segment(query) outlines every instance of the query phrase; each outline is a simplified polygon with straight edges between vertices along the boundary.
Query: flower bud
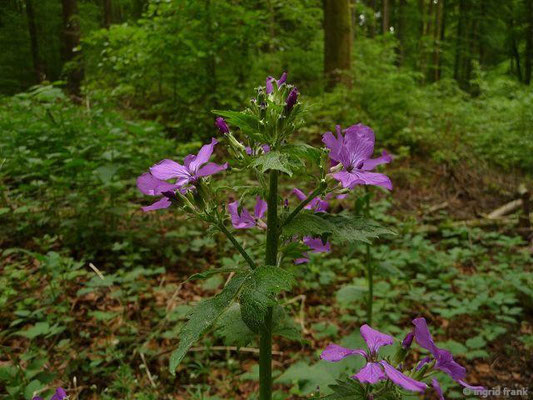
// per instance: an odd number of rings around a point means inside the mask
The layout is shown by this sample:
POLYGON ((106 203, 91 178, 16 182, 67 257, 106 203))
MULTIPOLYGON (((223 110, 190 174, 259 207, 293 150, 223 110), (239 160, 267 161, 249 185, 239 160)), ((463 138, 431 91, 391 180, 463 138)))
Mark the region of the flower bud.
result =
POLYGON ((286 100, 286 109, 289 113, 297 102, 299 93, 297 88, 293 88, 290 92, 286 100))
POLYGON ((402 347, 404 350, 408 350, 410 348, 414 338, 414 334, 412 331, 408 333, 402 342, 402 347))
POLYGON ((217 117, 215 121, 215 126, 219 129, 221 133, 226 134, 230 131, 228 126, 224 119, 221 117, 217 117))
POLYGON ((268 95, 272 93, 273 91, 273 83, 275 80, 272 76, 268 76, 266 79, 266 94, 268 95))

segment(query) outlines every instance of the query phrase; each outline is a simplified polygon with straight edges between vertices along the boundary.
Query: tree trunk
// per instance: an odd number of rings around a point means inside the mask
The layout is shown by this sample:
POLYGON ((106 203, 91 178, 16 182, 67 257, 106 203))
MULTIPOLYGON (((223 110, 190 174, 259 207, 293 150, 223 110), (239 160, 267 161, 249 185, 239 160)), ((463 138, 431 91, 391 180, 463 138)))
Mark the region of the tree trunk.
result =
POLYGON ((106 29, 110 29, 109 28, 112 23, 112 0, 103 0, 103 20, 104 26, 106 29))
MULTIPOLYGON (((444 45, 445 39, 445 34, 447 15, 448 10, 447 7, 447 0, 441 0, 442 2, 441 12, 442 18, 441 16, 440 37, 440 46, 444 45)), ((440 54, 437 62, 436 79, 437 81, 441 79, 442 75, 442 58, 440 54)), ((439 50, 441 50, 442 51, 440 47, 439 50)))
POLYGON ((35 17, 32 0, 25 0, 26 15, 27 15, 29 35, 30 37, 31 52, 34 70, 36 81, 38 84, 44 80, 44 71, 42 63, 40 57, 39 53, 39 49, 37 37, 37 30, 35 21, 35 17))
POLYGON ((77 0, 62 0, 63 24, 63 62, 70 64, 66 66, 67 74, 67 90, 74 96, 80 97, 81 93, 81 83, 83 79, 84 72, 79 59, 77 60, 75 48, 79 46, 80 40, 80 30, 78 13, 77 0))
POLYGON ((406 42, 406 10, 407 0, 399 0, 398 18, 397 31, 398 42, 397 53, 397 59, 396 64, 399 66, 403 65, 405 60, 406 42))
POLYGON ((533 0, 525 0, 527 25, 525 30, 526 36, 525 61, 524 83, 529 85, 531 81, 532 69, 533 45, 533 0))
POLYGON ((436 5, 435 14, 435 18, 433 34, 433 51, 432 70, 429 78, 433 81, 437 81, 439 78, 439 67, 441 48, 441 42, 440 37, 442 28, 443 14, 443 4, 444 0, 439 0, 436 5))
MULTIPOLYGON (((369 0, 368 5, 368 6, 372 11, 372 17, 369 23, 369 35, 371 38, 375 37, 376 31, 376 23, 375 19, 376 11, 376 0, 369 0)), ((324 0, 325 3, 328 0, 324 0)))
POLYGON ((382 22, 382 33, 385 34, 389 32, 390 26, 390 13, 389 0, 382 0, 382 7, 383 11, 382 22))
POLYGON ((337 83, 341 82, 349 86, 351 82, 349 72, 351 65, 351 52, 352 40, 350 19, 349 4, 349 0, 324 0, 324 36, 325 60, 324 69, 327 89, 332 89, 337 83))
POLYGON ((465 29, 466 1, 468 0, 460 0, 459 5, 459 15, 457 25, 455 57, 454 68, 454 79, 458 82, 462 81, 463 73, 462 75, 464 40, 465 29))

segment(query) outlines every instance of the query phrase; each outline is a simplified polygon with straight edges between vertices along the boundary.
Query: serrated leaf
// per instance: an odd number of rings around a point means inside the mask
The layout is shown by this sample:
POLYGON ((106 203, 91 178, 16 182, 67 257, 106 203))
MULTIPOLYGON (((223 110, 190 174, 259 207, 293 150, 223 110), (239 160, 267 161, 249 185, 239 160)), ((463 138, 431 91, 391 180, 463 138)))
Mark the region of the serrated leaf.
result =
POLYGON ((265 141, 262 134, 262 125, 258 118, 254 115, 245 112, 227 111, 215 110, 211 112, 223 117, 224 117, 229 124, 237 127, 243 132, 257 141, 261 142, 265 141))
POLYGON ((293 174, 292 165, 295 165, 290 160, 288 155, 284 153, 277 151, 271 151, 261 155, 254 159, 250 165, 253 167, 258 168, 260 172, 264 173, 270 170, 277 170, 281 172, 285 173, 290 176, 293 174))
POLYGON ((246 275, 241 274, 235 276, 217 296, 203 301, 196 306, 190 316, 188 321, 179 333, 180 342, 178 347, 172 354, 168 365, 173 376, 177 367, 181 362, 190 347, 204 335, 208 329, 212 327, 220 316, 228 309, 241 288, 246 278, 246 275))
POLYGON ((303 158, 318 164, 320 161, 322 154, 322 150, 314 147, 307 144, 290 144, 284 147, 284 152, 295 158, 301 159, 303 158))
POLYGON ((337 380, 337 384, 329 385, 329 388, 334 392, 326 396, 321 399, 328 400, 352 400, 365 399, 365 390, 363 386, 358 382, 352 379, 348 379, 344 381, 337 380))
POLYGON ((249 276, 244 284, 239 297, 239 302, 241 305, 241 315, 243 320, 250 330, 257 333, 263 329, 265 317, 269 308, 277 304, 276 296, 283 290, 288 290, 292 287, 294 280, 292 274, 279 267, 267 266, 262 266, 255 269, 249 276))
POLYGON ((363 242, 370 243, 372 239, 385 235, 395 234, 394 232, 380 225, 376 222, 362 217, 322 214, 317 214, 307 211, 303 211, 287 224, 283 228, 283 234, 288 237, 298 236, 299 237, 309 236, 316 237, 326 237, 331 238, 334 242, 343 243, 363 242))
POLYGON ((273 315, 273 325, 272 332, 273 336, 280 336, 284 337, 289 340, 301 342, 303 341, 301 329, 295 322, 282 306, 279 305, 274 308, 273 315))
POLYGON ((217 329, 216 333, 223 337, 225 345, 234 345, 238 347, 242 347, 248 345, 254 338, 257 335, 249 329, 244 322, 241 316, 241 308, 239 303, 233 303, 224 313, 217 322, 217 329))

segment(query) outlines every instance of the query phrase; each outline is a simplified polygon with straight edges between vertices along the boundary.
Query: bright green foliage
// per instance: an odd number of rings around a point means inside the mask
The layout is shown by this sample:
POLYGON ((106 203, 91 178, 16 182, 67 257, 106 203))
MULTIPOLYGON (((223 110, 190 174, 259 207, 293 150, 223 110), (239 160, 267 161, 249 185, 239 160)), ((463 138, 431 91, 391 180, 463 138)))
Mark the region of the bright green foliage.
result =
MULTIPOLYGON (((365 391, 364 387, 357 381, 353 379, 348 379, 344 381, 338 380, 337 379, 337 383, 329 386, 333 393, 322 398, 325 400, 361 400, 365 399, 364 395, 365 391)), ((377 399, 381 399, 381 397, 377 397, 377 399)))
POLYGON ((307 236, 317 237, 318 236, 326 238, 331 237, 334 242, 339 243, 348 243, 363 242, 370 243, 370 240, 385 235, 390 235, 395 233, 390 230, 373 221, 368 220, 362 217, 356 217, 344 215, 333 215, 308 212, 303 212, 283 227, 283 233, 288 237, 296 236, 300 237, 307 236))

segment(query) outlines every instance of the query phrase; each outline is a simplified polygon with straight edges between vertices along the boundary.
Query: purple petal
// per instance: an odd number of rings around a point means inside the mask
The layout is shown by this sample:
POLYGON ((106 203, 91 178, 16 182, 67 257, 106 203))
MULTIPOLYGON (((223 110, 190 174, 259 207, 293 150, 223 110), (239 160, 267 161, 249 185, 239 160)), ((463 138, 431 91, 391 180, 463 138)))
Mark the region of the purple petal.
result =
POLYGON ((486 390, 485 387, 481 386, 473 386, 468 384, 464 381, 459 379, 459 380, 456 381, 461 384, 463 387, 467 388, 472 391, 481 391, 486 390))
POLYGON ((215 125, 220 131, 220 132, 224 134, 229 133, 229 131, 230 131, 228 126, 224 119, 221 117, 217 117, 215 121, 215 125))
POLYGON ((287 78, 287 72, 283 72, 281 76, 277 82, 277 84, 278 88, 286 82, 287 78))
POLYGON ((255 220, 244 207, 241 211, 240 215, 238 211, 239 203, 236 201, 228 204, 228 209, 230 216, 232 224, 235 229, 246 229, 251 228, 255 226, 255 220))
POLYGON ((382 164, 389 163, 392 161, 392 157, 385 151, 383 151, 381 156, 377 158, 373 159, 369 159, 365 160, 361 169, 364 170, 369 171, 367 170, 372 170, 377 166, 382 164))
POLYGON ((439 398, 439 400, 445 400, 443 394, 442 389, 438 381, 434 378, 432 378, 432 385, 437 394, 439 398))
POLYGON ((330 244, 329 242, 323 243, 321 238, 304 237, 303 242, 303 243, 309 247, 310 247, 312 253, 316 253, 329 252, 331 251, 330 244))
POLYGON ((329 155, 331 159, 337 162, 340 162, 338 155, 341 147, 343 143, 342 138, 337 138, 330 132, 326 132, 323 136, 322 140, 323 142, 330 151, 330 155, 329 155))
POLYGON ((266 93, 267 95, 272 93, 273 91, 273 82, 276 80, 272 77, 270 76, 266 78, 266 93))
POLYGON ((382 346, 391 345, 394 343, 394 338, 390 336, 382 333, 370 327, 370 326, 366 324, 360 327, 360 331, 361 335, 365 341, 369 349, 371 354, 376 354, 382 346))
POLYGON ((316 212, 326 212, 329 207, 329 202, 326 201, 321 199, 317 198, 318 199, 317 203, 314 208, 316 212))
POLYGON ((435 355, 436 361, 435 368, 440 370, 446 373, 455 380, 465 379, 466 375, 466 369, 454 360, 452 354, 448 351, 444 349, 437 349, 437 354, 435 355))
POLYGON ((359 171, 353 170, 350 174, 353 180, 348 187, 351 189, 358 185, 368 185, 379 186, 392 191, 392 184, 390 180, 386 175, 379 173, 363 171, 359 171))
POLYGON ((67 396, 67 395, 64 389, 60 387, 58 388, 57 388, 55 393, 51 398, 50 400, 62 400, 66 398, 67 396))
POLYGON ((267 209, 267 203, 258 196, 256 198, 256 204, 254 210, 254 216, 258 219, 262 219, 267 209))
POLYGON ((347 148, 350 155, 350 164, 355 168, 359 162, 368 160, 373 155, 375 140, 375 136, 371 128, 362 124, 357 124, 352 126, 351 126, 344 131, 345 134, 344 139, 344 146, 347 148))
POLYGON ((336 362, 340 361, 345 358, 352 355, 360 355, 366 358, 367 356, 366 352, 361 349, 351 349, 347 348, 334 344, 329 344, 320 356, 323 360, 331 362, 336 362))
POLYGON ((166 197, 162 197, 162 198, 149 206, 142 207, 142 210, 145 212, 168 208, 171 204, 171 200, 166 197))
POLYGON ((198 154, 194 160, 189 163, 189 168, 192 173, 196 173, 201 166, 209 161, 214 149, 214 146, 218 143, 216 139, 212 138, 210 143, 202 146, 198 154))
POLYGON ((357 373, 351 377, 358 380, 362 383, 368 383, 373 384, 377 382, 386 378, 381 367, 378 363, 368 363, 357 373))
POLYGON ((156 178, 162 180, 177 178, 181 178, 181 179, 190 177, 189 170, 184 166, 172 160, 166 159, 156 164, 150 168, 151 174, 156 178))
POLYGON ((33 400, 45 400, 43 398, 39 396, 36 396, 31 399, 33 400))
POLYGON ((344 171, 340 171, 333 174, 333 177, 340 182, 344 189, 345 188, 353 188, 353 187, 356 183, 361 182, 358 178, 358 176, 352 173, 342 170, 344 171))
POLYGON ((425 319, 426 318, 415 318, 412 322, 415 326, 415 338, 417 343, 423 348, 427 350, 436 358, 438 354, 438 349, 433 340, 425 319))
POLYGON ((295 188, 292 190, 292 194, 296 195, 300 201, 302 201, 306 199, 308 197, 302 191, 297 188, 295 188))
POLYGON ((409 332, 403 340, 401 344, 403 349, 405 349, 405 350, 410 348, 413 340, 414 338, 414 332, 409 332))
POLYGON ((309 258, 305 257, 300 257, 302 258, 298 258, 294 260, 294 264, 298 265, 301 264, 307 263, 311 260, 309 258))
POLYGON ((405 375, 393 367, 385 361, 380 361, 380 364, 384 367, 385 373, 390 380, 397 385, 407 390, 417 392, 423 392, 427 389, 427 385, 425 383, 417 381, 405 375))
POLYGON ((269 145, 267 144, 263 144, 262 146, 261 144, 262 150, 263 148, 264 153, 269 153, 271 149, 269 145))
POLYGON ((212 175, 227 169, 228 168, 228 164, 226 163, 222 165, 221 165, 214 163, 208 163, 206 164, 200 168, 196 174, 197 177, 202 177, 212 175))
POLYGON ((137 186, 140 191, 144 194, 152 196, 161 195, 162 193, 175 190, 178 186, 156 178, 150 173, 145 173, 137 178, 137 186))

